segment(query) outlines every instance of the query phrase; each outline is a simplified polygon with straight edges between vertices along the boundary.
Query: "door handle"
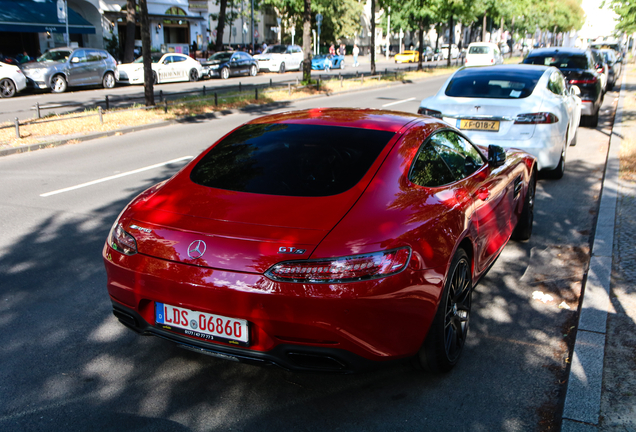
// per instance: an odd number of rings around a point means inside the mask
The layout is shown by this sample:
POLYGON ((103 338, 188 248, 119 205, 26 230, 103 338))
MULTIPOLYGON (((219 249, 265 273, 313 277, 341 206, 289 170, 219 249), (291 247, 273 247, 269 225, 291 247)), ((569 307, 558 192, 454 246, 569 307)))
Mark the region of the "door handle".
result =
POLYGON ((490 192, 489 190, 485 188, 482 188, 477 191, 477 198, 483 201, 487 201, 488 200, 490 196, 490 192))

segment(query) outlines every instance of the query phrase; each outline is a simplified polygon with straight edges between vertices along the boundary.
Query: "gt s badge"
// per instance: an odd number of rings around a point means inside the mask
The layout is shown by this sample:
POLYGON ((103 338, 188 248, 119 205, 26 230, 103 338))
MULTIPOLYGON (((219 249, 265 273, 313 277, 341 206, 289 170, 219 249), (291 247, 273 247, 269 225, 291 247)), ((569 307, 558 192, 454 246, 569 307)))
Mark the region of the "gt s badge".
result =
POLYGON ((150 229, 141 227, 137 225, 133 224, 129 227, 132 229, 136 229, 147 233, 151 233, 153 231, 150 229))
POLYGON ((279 247, 279 249, 278 253, 283 254, 303 254, 307 251, 304 249, 299 249, 292 247, 279 247))

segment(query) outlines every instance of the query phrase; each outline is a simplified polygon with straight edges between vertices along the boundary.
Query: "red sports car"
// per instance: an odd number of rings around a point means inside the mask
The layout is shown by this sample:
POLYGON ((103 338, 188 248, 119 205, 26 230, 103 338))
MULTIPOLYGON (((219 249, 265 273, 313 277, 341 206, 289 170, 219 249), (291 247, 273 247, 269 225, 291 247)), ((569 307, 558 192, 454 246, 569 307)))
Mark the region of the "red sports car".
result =
POLYGON ((435 372, 448 371, 457 363, 466 339, 473 289, 511 237, 528 240, 532 229, 536 171, 535 158, 520 151, 477 147, 455 129, 434 118, 388 111, 343 109, 313 109, 261 117, 239 127, 219 140, 170 179, 143 192, 121 213, 110 233, 103 252, 114 313, 122 323, 138 332, 163 337, 182 347, 226 359, 277 365, 290 370, 350 372, 412 356, 420 367, 435 372))

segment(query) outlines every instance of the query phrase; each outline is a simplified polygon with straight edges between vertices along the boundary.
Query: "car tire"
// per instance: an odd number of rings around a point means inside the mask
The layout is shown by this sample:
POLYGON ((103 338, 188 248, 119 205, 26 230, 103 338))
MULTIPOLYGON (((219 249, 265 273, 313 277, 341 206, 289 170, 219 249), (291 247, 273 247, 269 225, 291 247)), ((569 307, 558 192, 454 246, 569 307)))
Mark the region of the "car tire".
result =
POLYGON ((258 71, 256 66, 254 65, 253 64, 250 68, 250 70, 249 75, 253 77, 257 75, 258 71))
POLYGON ((13 97, 16 93, 16 87, 14 83, 11 79, 6 78, 1 80, 0 81, 0 97, 4 98, 8 98, 13 97))
POLYGON ((199 77, 199 73, 198 73, 197 69, 193 68, 189 71, 188 77, 190 82, 194 82, 198 81, 199 77))
POLYGON ((102 82, 103 87, 109 89, 111 89, 115 87, 116 82, 114 74, 111 72, 107 72, 104 76, 102 82))
POLYGON ((62 93, 66 91, 67 87, 67 82, 65 78, 61 75, 58 74, 53 77, 51 81, 51 88, 52 92, 57 93, 62 93))
POLYGON ((279 73, 283 74, 284 72, 285 74, 285 63, 283 63, 285 62, 281 63, 279 69, 279 73))
POLYGON ((414 367, 433 373, 448 372, 456 365, 462 353, 466 338, 471 307, 473 286, 471 272, 471 263, 467 254, 463 249, 459 248, 453 257, 437 311, 431 324, 429 331, 423 344, 414 360, 414 367))
POLYGON ((533 172, 529 181, 526 195, 524 200, 524 204, 515 228, 512 234, 512 239, 519 241, 526 241, 530 239, 532 232, 536 186, 536 174, 533 172))
POLYGON ((153 80, 153 85, 158 84, 158 76, 156 72, 154 70, 152 74, 153 80))
POLYGON ((340 69, 343 70, 345 69, 345 63, 343 59, 340 64, 340 69))
POLYGON ((578 127, 577 127, 573 138, 572 139, 569 145, 572 146, 576 146, 578 138, 578 127))
POLYGON ((593 128, 597 128, 599 119, 600 103, 599 106, 594 115, 589 118, 589 122, 588 125, 593 128))
POLYGON ((221 69, 220 73, 220 77, 225 80, 229 78, 230 74, 229 68, 225 67, 221 69))

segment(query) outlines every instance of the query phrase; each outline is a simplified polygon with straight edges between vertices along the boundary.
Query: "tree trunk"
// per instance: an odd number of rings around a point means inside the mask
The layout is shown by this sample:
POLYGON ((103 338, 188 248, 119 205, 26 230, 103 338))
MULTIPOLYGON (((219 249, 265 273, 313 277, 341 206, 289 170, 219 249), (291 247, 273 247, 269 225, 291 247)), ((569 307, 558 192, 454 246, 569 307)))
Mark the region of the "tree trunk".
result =
POLYGON ((147 0, 139 0, 140 11, 141 31, 144 73, 144 93, 146 106, 155 106, 154 99, 153 86, 154 82, 153 73, 151 65, 151 52, 150 33, 147 0))
POLYGON ((508 57, 512 58, 514 49, 515 41, 514 37, 515 27, 515 18, 513 14, 511 25, 512 28, 510 36, 511 43, 509 44, 510 48, 510 56, 508 57))
POLYGON ((375 6, 376 0, 371 0, 371 55, 370 59, 371 65, 371 75, 375 75, 376 71, 375 56, 375 39, 376 33, 375 35, 376 30, 375 19, 375 6))
POLYGON ((487 13, 485 10, 483 18, 482 33, 482 42, 486 42, 486 38, 487 22, 487 13))
POLYGON ((454 42, 454 35, 453 20, 453 16, 452 11, 449 20, 449 36, 448 51, 447 66, 450 67, 451 65, 452 50, 452 46, 454 42))
POLYGON ((223 47, 223 39, 225 23, 226 18, 227 0, 220 0, 219 9, 218 21, 217 26, 217 33, 215 47, 215 51, 222 51, 223 47))
POLYGON ((303 50, 304 54, 303 69, 303 81, 309 83, 311 79, 311 65, 312 53, 311 44, 312 40, 311 27, 311 0, 304 0, 303 29, 303 50))
POLYGON ((419 23, 419 57, 417 70, 419 71, 423 69, 422 65, 423 57, 426 53, 426 51, 424 48, 424 22, 422 18, 419 23))
POLYGON ((126 25, 126 38, 124 50, 124 54, 123 63, 131 63, 134 59, 134 44, 135 40, 136 20, 136 0, 127 0, 126 25))
MULTIPOLYGON (((441 29, 441 25, 438 24, 436 27, 436 35, 435 52, 437 53, 439 49, 439 41, 441 29)), ((438 58, 439 60, 439 57, 438 58)))

